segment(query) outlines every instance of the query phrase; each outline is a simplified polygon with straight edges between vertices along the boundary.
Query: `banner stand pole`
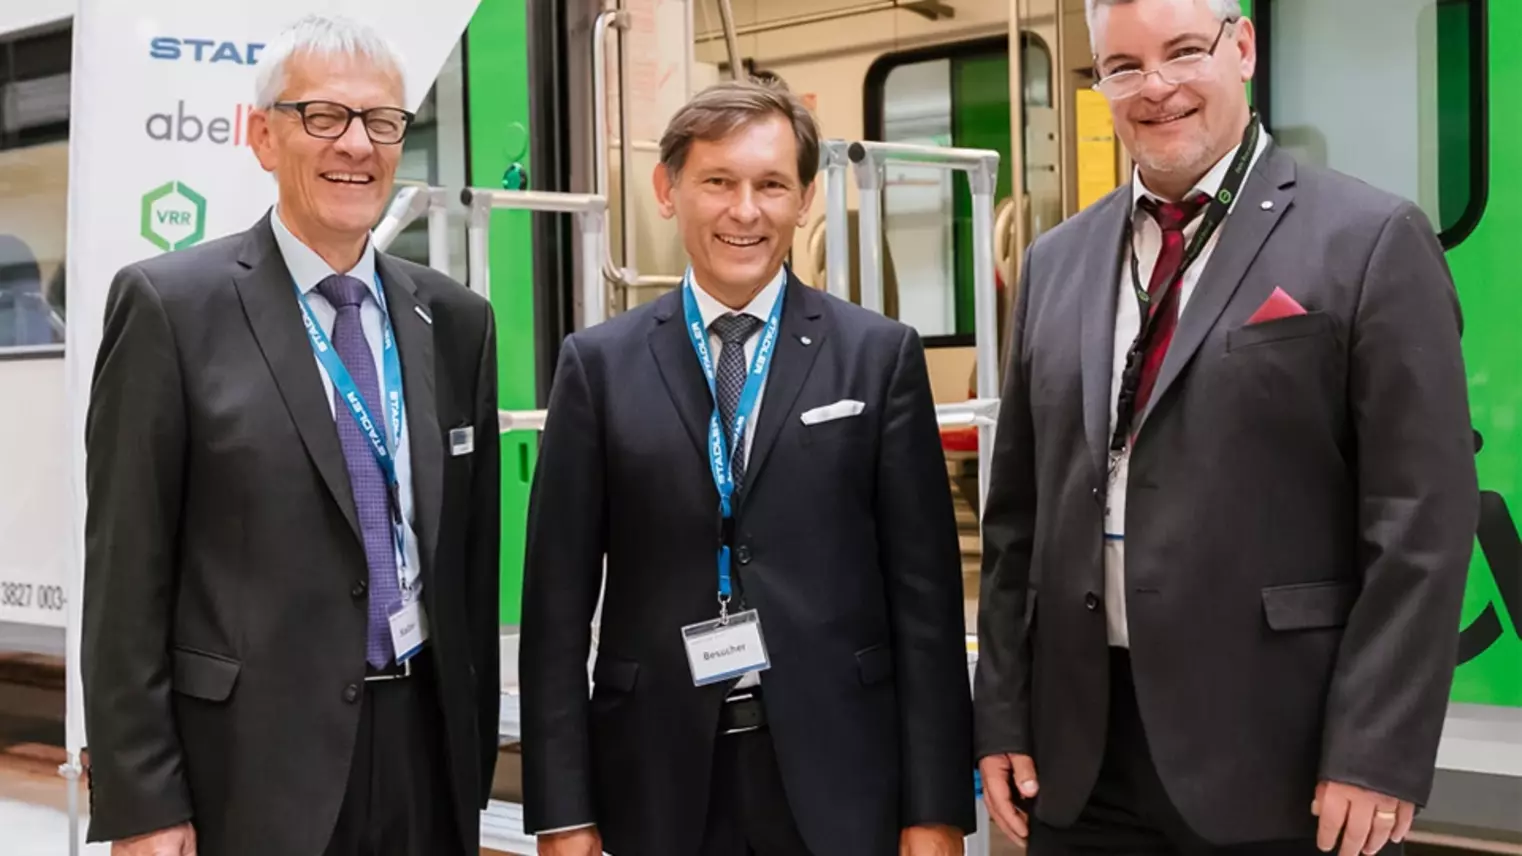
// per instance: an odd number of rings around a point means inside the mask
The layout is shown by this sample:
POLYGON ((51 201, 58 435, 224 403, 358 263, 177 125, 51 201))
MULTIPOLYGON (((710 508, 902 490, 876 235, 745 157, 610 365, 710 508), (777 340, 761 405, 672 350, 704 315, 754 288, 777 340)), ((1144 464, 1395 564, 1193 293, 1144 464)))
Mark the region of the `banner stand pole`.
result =
POLYGON ((67 755, 67 762, 58 768, 59 774, 66 780, 68 791, 67 797, 69 830, 69 856, 79 856, 80 848, 80 818, 78 792, 78 782, 82 773, 79 752, 71 749, 67 755))

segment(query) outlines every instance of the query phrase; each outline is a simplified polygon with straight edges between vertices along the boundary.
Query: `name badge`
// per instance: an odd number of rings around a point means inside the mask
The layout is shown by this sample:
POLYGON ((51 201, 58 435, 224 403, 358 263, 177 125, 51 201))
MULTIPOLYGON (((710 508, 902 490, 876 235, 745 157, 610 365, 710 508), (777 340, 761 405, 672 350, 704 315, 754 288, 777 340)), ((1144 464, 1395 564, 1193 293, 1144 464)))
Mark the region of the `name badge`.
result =
POLYGON ((405 603, 400 609, 389 617, 390 628, 394 649, 397 653, 396 660, 398 664, 405 662, 417 653, 429 637, 426 616, 419 601, 414 600, 405 603))
POLYGON ((690 625, 681 629, 695 685, 702 686, 718 682, 754 671, 763 671, 769 668, 769 659, 766 651, 758 614, 754 609, 730 615, 726 623, 716 620, 690 625))
POLYGON ((449 441, 452 456, 459 456, 473 453, 474 448, 473 441, 473 425, 464 427, 452 429, 449 433, 449 441))

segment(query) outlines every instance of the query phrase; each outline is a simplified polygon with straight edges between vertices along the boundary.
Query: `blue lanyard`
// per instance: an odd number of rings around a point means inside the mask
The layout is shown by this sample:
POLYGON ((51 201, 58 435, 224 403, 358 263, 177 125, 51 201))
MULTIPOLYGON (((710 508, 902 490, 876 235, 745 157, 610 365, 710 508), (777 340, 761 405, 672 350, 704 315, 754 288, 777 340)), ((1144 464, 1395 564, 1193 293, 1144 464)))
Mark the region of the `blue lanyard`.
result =
POLYGON ((307 297, 299 286, 295 286, 304 324, 313 350, 343 400, 348 403, 350 414, 369 441, 371 449, 386 479, 403 591, 408 588, 405 545, 405 535, 400 502, 400 490, 393 450, 400 447, 403 428, 403 390, 399 357, 383 289, 377 274, 374 279, 375 289, 382 315, 382 346, 385 395, 387 399, 391 440, 389 444, 352 377, 334 349, 328 336, 314 320, 307 297))
MULTIPOLYGON (((776 344, 786 288, 780 291, 765 326, 762 338, 748 367, 746 380, 736 409, 734 422, 727 447, 717 404, 715 365, 708 348, 708 335, 697 304, 690 267, 684 278, 683 289, 686 326, 715 404, 709 420, 708 439, 709 460, 714 481, 719 494, 723 531, 728 531, 733 518, 733 494, 732 459, 734 452, 744 441, 746 428, 771 366, 771 356, 776 344)), ((727 617, 727 607, 731 594, 731 560, 729 538, 723 538, 720 545, 718 559, 719 595, 722 617, 727 617)))

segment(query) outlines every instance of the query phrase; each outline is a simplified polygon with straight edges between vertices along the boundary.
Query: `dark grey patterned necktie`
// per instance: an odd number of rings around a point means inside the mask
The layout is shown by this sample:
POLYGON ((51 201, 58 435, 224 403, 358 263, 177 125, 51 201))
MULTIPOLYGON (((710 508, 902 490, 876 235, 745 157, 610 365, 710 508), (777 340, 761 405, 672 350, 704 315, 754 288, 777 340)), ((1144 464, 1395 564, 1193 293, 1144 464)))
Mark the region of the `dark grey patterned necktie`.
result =
MULTIPOLYGON (((721 316, 712 322, 711 328, 722 342, 716 370, 716 386, 720 416, 726 442, 732 439, 737 406, 749 372, 744 350, 745 343, 763 324, 762 319, 744 313, 721 316)), ((736 494, 741 490, 745 465, 745 443, 742 435, 732 456, 732 474, 736 494)))

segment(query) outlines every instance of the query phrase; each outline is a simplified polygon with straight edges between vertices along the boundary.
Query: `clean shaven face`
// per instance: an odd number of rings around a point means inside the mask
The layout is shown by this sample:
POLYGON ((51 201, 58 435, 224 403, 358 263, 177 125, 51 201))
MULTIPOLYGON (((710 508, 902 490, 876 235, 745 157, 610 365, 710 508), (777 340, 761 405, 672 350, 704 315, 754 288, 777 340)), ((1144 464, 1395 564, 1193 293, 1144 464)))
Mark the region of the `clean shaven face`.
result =
MULTIPOLYGON (((329 238, 357 239, 378 222, 391 196, 402 144, 378 145, 371 141, 363 122, 356 117, 339 140, 322 139, 305 132, 301 115, 293 109, 255 110, 250 119, 250 139, 262 166, 277 177, 281 218, 307 241, 329 238)), ((331 101, 359 110, 375 107, 404 108, 404 83, 397 72, 378 67, 361 57, 297 55, 289 60, 286 84, 278 102, 331 101)))
POLYGON ((672 178, 664 166, 657 165, 654 180, 663 217, 675 217, 696 279, 707 289, 726 296, 755 295, 777 274, 791 247, 795 230, 803 223, 814 194, 814 183, 805 186, 798 173, 797 144, 791 123, 782 115, 772 115, 744 125, 725 138, 716 141, 694 140, 680 174, 672 178))

